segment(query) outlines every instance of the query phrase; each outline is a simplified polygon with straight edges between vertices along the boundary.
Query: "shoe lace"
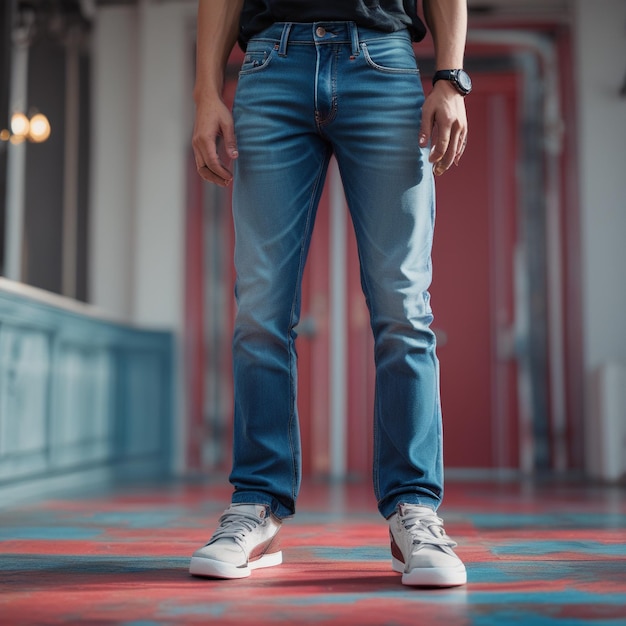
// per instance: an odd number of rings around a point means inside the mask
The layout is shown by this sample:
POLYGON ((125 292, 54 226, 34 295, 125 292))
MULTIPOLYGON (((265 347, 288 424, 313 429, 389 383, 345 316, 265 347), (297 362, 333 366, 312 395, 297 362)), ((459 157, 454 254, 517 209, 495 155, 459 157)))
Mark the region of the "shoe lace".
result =
POLYGON ((401 522, 405 528, 413 538, 413 545, 423 544, 427 544, 452 548, 456 547, 457 543, 450 538, 446 533, 443 527, 443 520, 437 516, 434 512, 428 513, 421 511, 408 508, 400 518, 401 522))
POLYGON ((231 512, 227 511, 219 518, 219 525, 212 537, 209 543, 226 538, 234 540, 239 546, 244 547, 245 538, 247 534, 255 529, 258 525, 264 523, 261 519, 254 515, 240 512, 231 512))

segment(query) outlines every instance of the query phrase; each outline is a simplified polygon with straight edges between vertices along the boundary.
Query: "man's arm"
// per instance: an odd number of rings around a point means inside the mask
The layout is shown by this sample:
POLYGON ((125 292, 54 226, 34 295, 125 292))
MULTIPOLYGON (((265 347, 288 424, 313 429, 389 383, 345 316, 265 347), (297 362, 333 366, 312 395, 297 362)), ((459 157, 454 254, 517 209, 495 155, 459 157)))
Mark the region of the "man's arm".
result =
POLYGON ((244 0, 199 0, 197 19, 197 36, 196 79, 193 95, 196 106, 196 113, 192 144, 198 172, 203 179, 224 186, 231 182, 232 174, 220 160, 217 150, 217 137, 222 136, 228 156, 233 159, 238 157, 232 114, 222 99, 225 68, 230 54, 237 40, 240 16, 244 0))
MULTIPOLYGON (((431 139, 434 128, 436 131, 429 159, 434 165, 434 173, 441 176, 453 163, 458 164, 467 142, 467 121, 464 99, 449 81, 440 80, 435 85, 424 103, 419 141, 421 146, 426 146, 431 139)), ((434 40, 436 69, 462 69, 465 48, 467 29, 467 0, 423 0, 424 17, 434 40)))

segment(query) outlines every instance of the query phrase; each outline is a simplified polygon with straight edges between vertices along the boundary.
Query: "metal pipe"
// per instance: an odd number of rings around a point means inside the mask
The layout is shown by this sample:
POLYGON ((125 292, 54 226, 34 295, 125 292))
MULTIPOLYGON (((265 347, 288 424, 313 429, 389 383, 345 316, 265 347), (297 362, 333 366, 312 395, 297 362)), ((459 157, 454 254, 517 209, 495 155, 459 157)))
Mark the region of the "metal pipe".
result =
POLYGON ((560 224, 560 195, 559 158, 562 151, 563 122, 561 110, 557 56, 553 42, 546 37, 533 32, 489 29, 471 29, 468 34, 468 41, 486 44, 499 45, 531 51, 540 59, 543 73, 543 118, 545 165, 545 188, 548 321, 549 365, 551 413, 553 440, 553 467, 559 471, 566 470, 567 464, 565 385, 564 342, 562 335, 563 303, 562 291, 563 273, 561 257, 562 247, 560 224))
MULTIPOLYGON (((22 262, 24 227, 25 198, 26 156, 27 142, 16 144, 9 143, 7 147, 7 176, 4 275, 11 280, 22 281, 22 262)), ((9 102, 10 115, 17 111, 26 112, 28 75, 30 22, 27 16, 25 21, 13 29, 12 38, 11 71, 9 102)))
POLYGON ((80 73, 79 58, 81 34, 79 27, 73 27, 68 34, 66 44, 65 120, 64 165, 63 208, 62 282, 62 294, 74 298, 77 292, 77 270, 78 236, 77 228, 78 216, 78 171, 79 163, 80 73))

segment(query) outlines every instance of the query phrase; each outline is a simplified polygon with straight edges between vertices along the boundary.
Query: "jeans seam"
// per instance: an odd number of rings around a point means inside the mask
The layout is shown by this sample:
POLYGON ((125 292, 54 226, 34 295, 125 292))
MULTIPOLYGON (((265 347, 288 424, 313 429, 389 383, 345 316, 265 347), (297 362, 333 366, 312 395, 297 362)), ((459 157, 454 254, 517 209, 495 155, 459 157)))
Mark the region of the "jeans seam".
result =
MULTIPOLYGON (((378 500, 380 497, 380 477, 379 473, 380 463, 380 428, 378 422, 378 417, 380 413, 377 406, 379 394, 375 393, 373 424, 373 456, 372 477, 375 496, 378 500)), ((357 243, 357 251, 361 276, 362 288, 368 308, 370 320, 376 319, 374 308, 374 302, 372 298, 367 276, 364 270, 364 266, 359 244, 356 221, 353 219, 353 226, 357 243)), ((348 192, 346 190, 346 198, 349 209, 352 201, 348 196, 348 192)), ((343 179, 341 162, 337 161, 341 178, 343 179)), ((374 341, 376 340, 373 325, 372 330, 374 334, 374 341)), ((377 386, 377 382, 375 380, 375 390, 377 386)))
POLYGON ((293 374, 294 368, 293 357, 295 349, 292 333, 293 324, 296 306, 301 288, 302 275, 304 270, 304 260, 307 237, 311 237, 311 221, 313 212, 316 207, 316 193, 325 170, 330 156, 327 150, 326 158, 322 161, 312 189, 301 243, 297 277, 290 315, 290 323, 287 332, 289 363, 290 397, 291 406, 288 427, 288 436, 290 448, 292 465, 292 499, 294 506, 297 496, 298 470, 296 466, 295 451, 293 441, 293 430, 296 411, 296 387, 293 374))
POLYGON ((361 46, 366 61, 369 66, 378 71, 385 73, 397 75, 420 75, 419 69, 417 67, 413 68, 392 68, 380 65, 375 62, 370 55, 366 43, 362 41, 361 46))
POLYGON ((238 74, 239 77, 243 77, 260 73, 264 71, 268 68, 272 61, 275 55, 276 50, 272 49, 267 55, 263 63, 257 66, 244 69, 244 65, 243 62, 238 74))
POLYGON ((380 435, 379 431, 380 429, 377 417, 379 415, 379 411, 377 410, 376 401, 374 408, 375 414, 373 418, 373 484, 375 496, 377 500, 380 500, 380 478, 379 474, 380 460, 380 435))
MULTIPOLYGON (((380 495, 380 428, 379 421, 381 414, 378 405, 379 399, 376 390, 375 395, 373 422, 373 485, 376 498, 379 499, 380 495)), ((360 252, 358 253, 363 289, 370 315, 370 320, 375 320, 374 301, 371 296, 371 291, 369 285, 368 278, 364 269, 363 259, 360 252)), ((375 391, 378 385, 378 373, 375 373, 375 391)), ((376 335, 372 325, 372 331, 374 335, 374 346, 376 342, 376 335)))

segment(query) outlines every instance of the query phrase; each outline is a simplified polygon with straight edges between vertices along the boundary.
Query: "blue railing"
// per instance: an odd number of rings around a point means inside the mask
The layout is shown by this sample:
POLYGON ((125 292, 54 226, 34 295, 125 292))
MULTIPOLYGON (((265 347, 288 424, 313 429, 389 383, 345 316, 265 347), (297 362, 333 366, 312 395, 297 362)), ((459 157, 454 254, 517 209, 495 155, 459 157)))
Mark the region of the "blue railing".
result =
POLYGON ((171 453, 170 446, 173 409, 173 336, 170 332, 139 329, 107 320, 87 306, 0 279, 0 504, 16 496, 39 496, 53 489, 121 480, 144 479, 165 475, 169 472, 171 453))

